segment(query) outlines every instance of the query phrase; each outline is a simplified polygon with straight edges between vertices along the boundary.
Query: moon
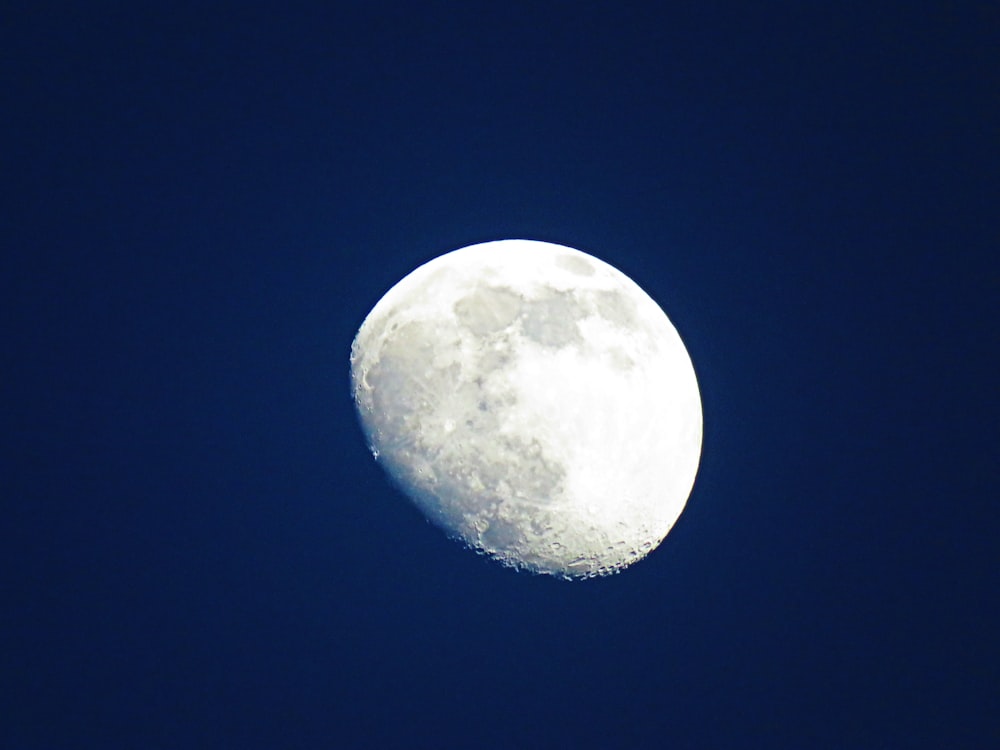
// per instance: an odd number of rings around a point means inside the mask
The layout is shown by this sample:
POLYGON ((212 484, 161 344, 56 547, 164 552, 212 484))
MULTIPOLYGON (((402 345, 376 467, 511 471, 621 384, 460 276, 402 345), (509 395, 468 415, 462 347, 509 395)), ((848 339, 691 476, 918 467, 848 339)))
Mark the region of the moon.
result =
POLYGON ((408 274, 382 297, 362 323, 351 350, 351 378, 356 409, 371 452, 395 483, 433 523, 474 550, 513 568, 571 580, 617 573, 655 549, 678 520, 692 489, 701 454, 703 412, 694 368, 682 340, 662 309, 632 280, 612 266, 579 250, 546 242, 510 239, 473 245, 439 256, 408 274))

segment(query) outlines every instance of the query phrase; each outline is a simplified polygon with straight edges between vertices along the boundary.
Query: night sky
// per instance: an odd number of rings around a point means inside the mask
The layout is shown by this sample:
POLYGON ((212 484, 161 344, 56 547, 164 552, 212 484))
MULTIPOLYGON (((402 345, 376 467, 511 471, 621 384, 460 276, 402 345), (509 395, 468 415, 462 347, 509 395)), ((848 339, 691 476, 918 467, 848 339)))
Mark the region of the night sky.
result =
POLYGON ((966 748, 1000 746, 1000 573, 997 400, 1000 12, 996 3, 791 2, 597 3, 577 2, 217 3, 8 3, 0 23, 0 330, 4 339, 0 383, 0 748, 18 750, 74 748, 966 748), (391 486, 368 452, 350 400, 349 344, 372 304, 415 266, 459 246, 511 236, 559 242, 598 256, 628 274, 663 307, 685 340, 699 377, 706 425, 701 468, 686 510, 661 548, 620 575, 576 583, 509 571, 452 543, 391 486))

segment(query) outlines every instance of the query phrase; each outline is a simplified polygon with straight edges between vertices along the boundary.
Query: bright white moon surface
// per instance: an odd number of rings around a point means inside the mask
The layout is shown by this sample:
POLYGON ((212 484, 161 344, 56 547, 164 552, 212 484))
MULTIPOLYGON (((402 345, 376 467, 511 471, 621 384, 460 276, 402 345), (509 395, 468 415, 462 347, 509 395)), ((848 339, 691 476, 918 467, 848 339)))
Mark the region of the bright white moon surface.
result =
POLYGON ((356 409, 373 455, 400 488, 435 524, 473 549, 514 568, 566 578, 586 578, 618 572, 658 546, 678 519, 692 490, 702 447, 702 410, 696 376, 686 348, 662 309, 631 279, 603 261, 572 248, 538 241, 504 240, 470 246, 445 254, 419 267, 388 291, 367 316, 352 345, 351 374, 356 409))

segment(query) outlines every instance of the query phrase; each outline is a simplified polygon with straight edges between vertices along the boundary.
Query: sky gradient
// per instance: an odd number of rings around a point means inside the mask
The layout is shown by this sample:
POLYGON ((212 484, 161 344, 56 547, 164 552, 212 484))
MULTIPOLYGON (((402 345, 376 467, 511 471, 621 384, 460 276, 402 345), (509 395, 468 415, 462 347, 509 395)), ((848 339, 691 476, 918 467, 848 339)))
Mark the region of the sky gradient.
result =
POLYGON ((981 747, 1000 744, 998 689, 997 399, 998 11, 992 4, 852 3, 357 3, 90 5, 14 3, 0 32, 3 125, 0 300, 4 337, 0 551, 0 746, 7 748, 344 748, 981 747), (698 374, 706 420, 702 464, 689 505, 662 547, 621 575, 575 584, 508 571, 451 543, 390 486, 368 452, 349 399, 350 340, 377 299, 418 264, 464 245, 514 236, 579 247, 624 271, 662 306, 684 339, 698 374))

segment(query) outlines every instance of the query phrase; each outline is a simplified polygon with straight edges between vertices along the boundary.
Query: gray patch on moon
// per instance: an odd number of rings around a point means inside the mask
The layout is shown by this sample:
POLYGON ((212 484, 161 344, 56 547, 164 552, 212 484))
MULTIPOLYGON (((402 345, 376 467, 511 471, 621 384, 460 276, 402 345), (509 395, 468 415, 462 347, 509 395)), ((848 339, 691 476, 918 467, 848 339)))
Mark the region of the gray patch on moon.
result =
POLYGON ((512 362, 512 355, 507 341, 508 345, 505 347, 491 349, 483 353, 478 360, 478 366, 482 368, 482 371, 489 373, 506 367, 512 362))
POLYGON ((607 351, 606 355, 617 369, 622 370, 628 370, 634 368, 636 363, 621 347, 613 347, 607 351))
POLYGON ((578 321, 585 317, 586 309, 571 292, 563 292, 553 289, 548 289, 540 298, 527 301, 525 305, 526 310, 522 320, 524 334, 530 339, 544 346, 560 348, 572 344, 582 344, 583 340, 578 327, 578 321))
POLYGON ((593 265, 587 260, 577 255, 566 254, 558 256, 555 262, 557 266, 572 273, 583 276, 592 276, 595 272, 593 265))
POLYGON ((516 523, 500 518, 494 518, 479 536, 480 542, 484 549, 492 551, 492 556, 497 557, 504 551, 516 549, 523 540, 523 534, 516 523))
POLYGON ((477 285, 474 291, 456 302, 453 309, 461 324, 478 336, 484 336, 503 330, 513 322, 521 313, 523 301, 520 296, 508 288, 483 285, 477 285))
POLYGON ((589 296, 593 299, 597 314, 615 325, 625 329, 632 330, 637 327, 637 312, 634 300, 621 291, 602 291, 593 291, 589 296))
MULTIPOLYGON (((452 308, 460 324, 477 336, 494 336, 520 320, 523 333, 529 339, 544 346, 559 348, 573 344, 580 345, 584 344, 577 322, 592 314, 596 314, 615 326, 628 330, 634 330, 637 322, 637 313, 634 301, 621 291, 601 290, 588 291, 578 295, 572 292, 546 288, 536 299, 526 299, 507 287, 480 284, 469 294, 458 300, 452 308)), ((505 364, 507 358, 498 355, 490 362, 482 362, 490 369, 505 364)), ((572 256, 565 256, 559 259, 583 264, 590 268, 588 261, 572 256)))

